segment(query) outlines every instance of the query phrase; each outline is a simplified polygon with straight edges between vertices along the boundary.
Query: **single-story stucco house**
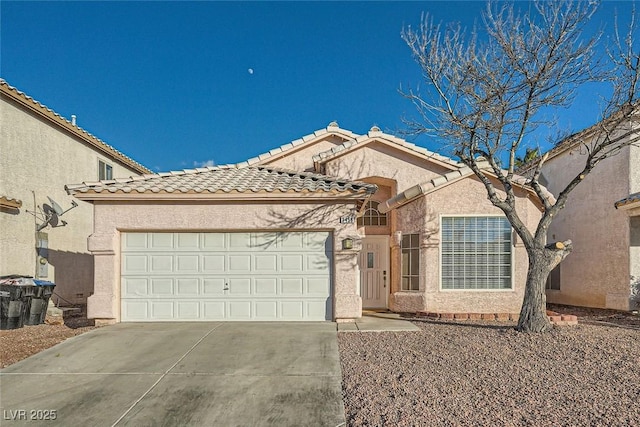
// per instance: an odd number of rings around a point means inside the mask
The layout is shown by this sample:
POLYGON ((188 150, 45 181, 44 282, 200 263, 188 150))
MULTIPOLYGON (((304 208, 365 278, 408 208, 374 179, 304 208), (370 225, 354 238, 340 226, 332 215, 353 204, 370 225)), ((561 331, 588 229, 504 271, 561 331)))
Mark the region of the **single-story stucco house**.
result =
MULTIPOLYGON (((66 190, 77 198, 94 204, 95 226, 87 244, 95 260, 95 291, 88 301, 88 316, 102 323, 144 321, 249 320, 254 321, 319 320, 349 321, 361 317, 363 309, 389 309, 397 312, 484 313, 518 313, 521 307, 528 264, 525 248, 500 210, 489 202, 483 184, 464 165, 374 128, 360 136, 331 123, 325 128, 242 163, 70 185, 66 190)), ((518 214, 532 230, 541 216, 541 204, 532 190, 523 186, 516 188, 518 214)))

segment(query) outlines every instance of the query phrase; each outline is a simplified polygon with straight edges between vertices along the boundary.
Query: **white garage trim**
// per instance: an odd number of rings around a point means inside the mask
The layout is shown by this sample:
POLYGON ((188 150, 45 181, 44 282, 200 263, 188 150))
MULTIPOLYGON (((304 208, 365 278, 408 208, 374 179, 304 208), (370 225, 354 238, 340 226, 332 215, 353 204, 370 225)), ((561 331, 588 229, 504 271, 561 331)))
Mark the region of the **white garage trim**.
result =
POLYGON ((332 237, 330 232, 297 231, 293 232, 182 233, 164 233, 140 232, 122 233, 121 291, 121 314, 123 322, 140 321, 318 321, 332 320, 332 237))

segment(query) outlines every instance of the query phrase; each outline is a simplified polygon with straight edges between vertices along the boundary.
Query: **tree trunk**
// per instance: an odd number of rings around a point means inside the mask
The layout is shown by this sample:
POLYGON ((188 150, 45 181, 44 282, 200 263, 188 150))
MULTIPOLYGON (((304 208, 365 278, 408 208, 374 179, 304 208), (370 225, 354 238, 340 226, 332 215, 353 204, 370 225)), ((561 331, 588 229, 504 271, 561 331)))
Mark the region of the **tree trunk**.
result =
POLYGON ((545 253, 545 249, 533 250, 529 252, 529 265, 523 303, 518 323, 516 329, 521 332, 530 332, 537 333, 549 331, 552 327, 546 314, 546 300, 545 287, 547 278, 554 265, 554 260, 545 253))

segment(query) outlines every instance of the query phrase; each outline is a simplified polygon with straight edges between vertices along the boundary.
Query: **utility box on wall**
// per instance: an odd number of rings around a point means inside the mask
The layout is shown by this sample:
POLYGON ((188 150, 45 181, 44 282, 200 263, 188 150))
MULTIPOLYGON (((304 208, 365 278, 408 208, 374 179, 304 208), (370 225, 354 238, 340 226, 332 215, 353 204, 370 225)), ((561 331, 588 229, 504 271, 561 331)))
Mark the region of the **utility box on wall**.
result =
POLYGON ((37 256, 36 277, 41 278, 46 278, 48 275, 48 255, 49 257, 48 248, 48 234, 44 232, 37 232, 36 245, 37 256))

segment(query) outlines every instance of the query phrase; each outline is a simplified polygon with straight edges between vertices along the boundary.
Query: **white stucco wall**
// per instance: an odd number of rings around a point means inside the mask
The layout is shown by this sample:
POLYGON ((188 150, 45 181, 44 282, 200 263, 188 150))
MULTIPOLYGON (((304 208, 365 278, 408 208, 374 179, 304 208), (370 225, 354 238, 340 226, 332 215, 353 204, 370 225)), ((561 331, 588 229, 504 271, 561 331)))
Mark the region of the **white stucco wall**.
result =
MULTIPOLYGON (((513 237, 513 288, 509 290, 466 291, 456 290, 440 290, 440 217, 451 215, 486 216, 503 215, 502 211, 492 205, 487 198, 485 186, 474 177, 461 180, 421 197, 398 209, 397 230, 402 233, 421 233, 420 292, 402 291, 396 287, 391 297, 392 308, 397 311, 426 311, 442 313, 519 313, 522 303, 528 265, 528 257, 521 239, 513 237)), ((517 209, 520 217, 530 230, 534 230, 541 215, 539 211, 523 191, 517 191, 517 209)), ((400 265, 399 250, 396 250, 395 263, 398 270, 400 265)))
MULTIPOLYGON (((2 96, 0 100, 0 195, 22 200, 22 207, 17 211, 5 209, 0 210, 0 275, 15 274, 36 275, 35 225, 34 217, 26 211, 36 211, 35 205, 49 204, 48 195, 65 209, 70 208, 73 198, 64 191, 65 184, 98 180, 98 160, 104 160, 113 166, 114 177, 132 176, 137 173, 110 159, 58 127, 2 96)), ((65 227, 47 228, 42 231, 48 234, 49 260, 47 279, 56 283, 55 292, 71 303, 83 303, 93 289, 93 260, 87 249, 87 238, 93 230, 93 209, 91 203, 79 202, 79 206, 61 217, 69 224, 65 227)))
MULTIPOLYGON (((630 265, 629 250, 629 219, 626 213, 615 209, 614 203, 628 196, 635 185, 636 189, 640 178, 638 174, 638 153, 634 148, 633 157, 628 146, 618 154, 602 161, 570 194, 565 209, 556 217, 549 230, 548 241, 572 240, 574 250, 560 265, 560 290, 547 290, 548 302, 573 305, 628 310, 630 265), (631 167, 634 162, 637 166, 631 167)), ((544 163, 543 173, 548 181, 547 188, 556 196, 575 177, 584 166, 586 155, 583 149, 578 148, 562 153, 544 163)))
POLYGON ((95 229, 89 240, 89 248, 95 256, 95 293, 88 300, 88 314, 90 318, 120 321, 120 234, 126 231, 184 231, 195 232, 287 230, 313 230, 332 231, 334 239, 334 315, 336 319, 350 319, 360 317, 362 308, 359 293, 359 270, 357 264, 357 248, 350 250, 341 250, 341 243, 344 238, 357 236, 355 224, 340 224, 339 217, 351 213, 352 204, 324 202, 289 203, 281 202, 206 202, 184 201, 161 202, 148 201, 144 202, 96 202, 95 207, 95 229))

